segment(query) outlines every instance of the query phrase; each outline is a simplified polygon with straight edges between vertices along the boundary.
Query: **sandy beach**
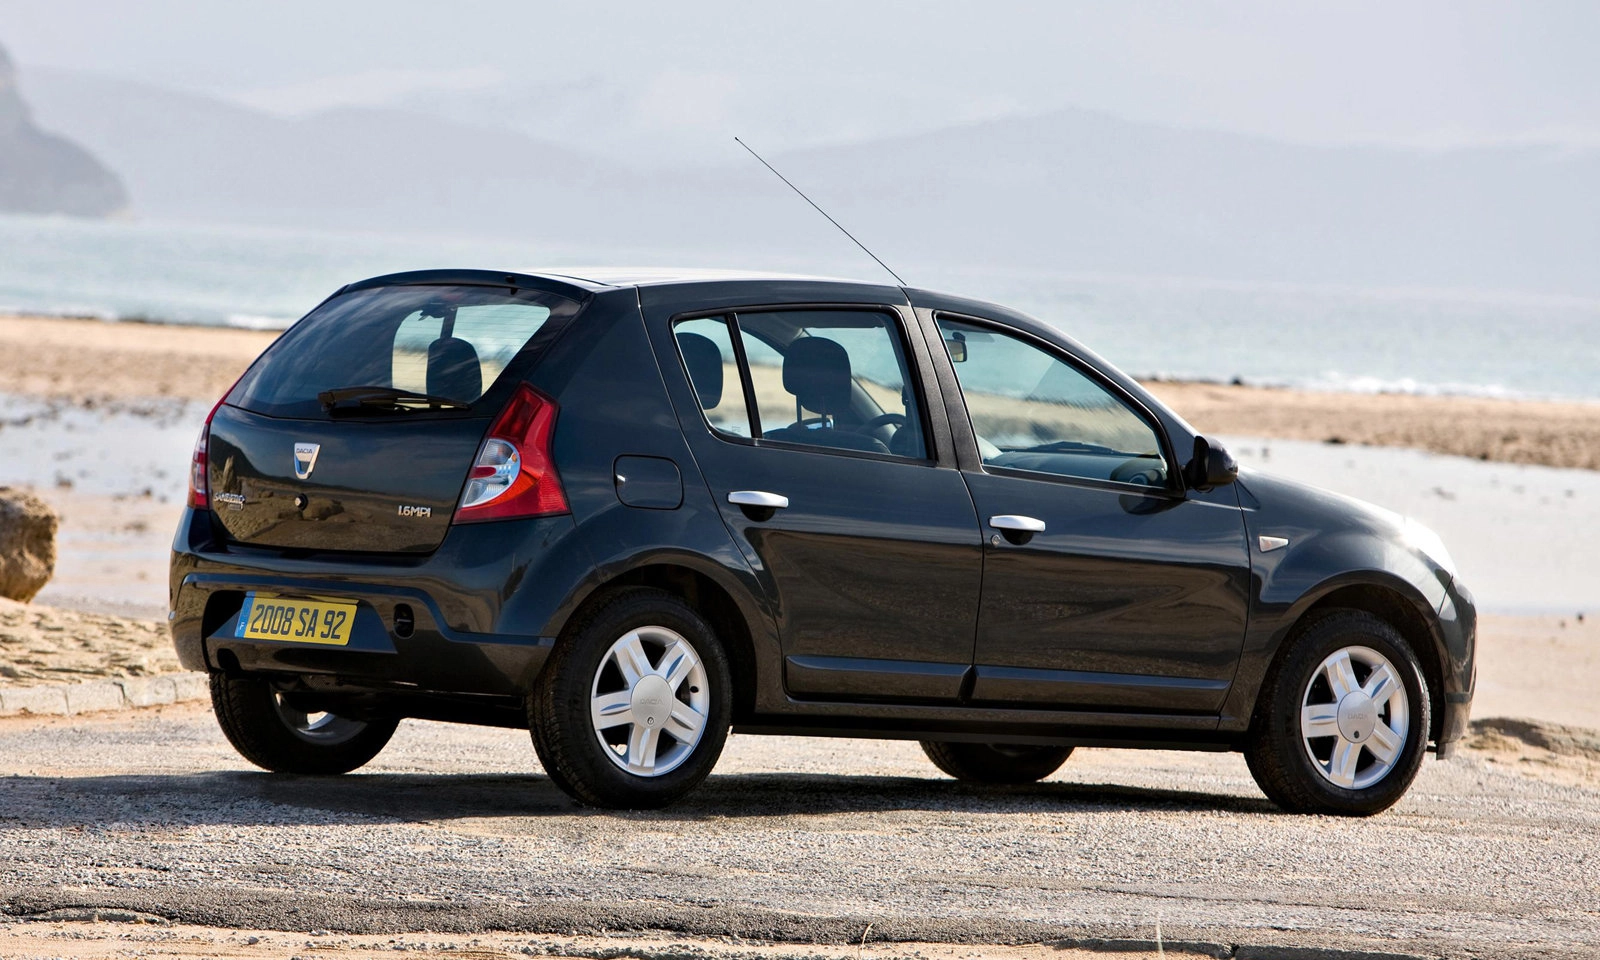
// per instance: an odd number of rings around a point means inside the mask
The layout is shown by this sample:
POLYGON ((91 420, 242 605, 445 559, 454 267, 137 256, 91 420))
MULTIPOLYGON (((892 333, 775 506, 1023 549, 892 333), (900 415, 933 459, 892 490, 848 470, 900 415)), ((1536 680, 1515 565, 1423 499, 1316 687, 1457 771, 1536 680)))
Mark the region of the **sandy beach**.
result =
POLYGON ((75 319, 0 317, 0 393, 66 400, 80 404, 164 398, 213 402, 236 380, 250 362, 276 338, 276 333, 232 329, 75 319))
MULTIPOLYGON (((1163 381, 1147 386, 1200 430, 1211 433, 1344 444, 1401 447, 1491 461, 1600 470, 1600 403, 1532 401, 1383 394, 1324 393, 1214 384, 1163 381)), ((213 403, 276 335, 272 332, 89 320, 0 316, 0 392, 82 404, 125 403, 156 398, 213 403)))
POLYGON ((1400 394, 1332 393, 1198 383, 1155 382, 1146 387, 1202 432, 1341 444, 1408 448, 1487 461, 1600 470, 1600 403, 1536 401, 1400 394))

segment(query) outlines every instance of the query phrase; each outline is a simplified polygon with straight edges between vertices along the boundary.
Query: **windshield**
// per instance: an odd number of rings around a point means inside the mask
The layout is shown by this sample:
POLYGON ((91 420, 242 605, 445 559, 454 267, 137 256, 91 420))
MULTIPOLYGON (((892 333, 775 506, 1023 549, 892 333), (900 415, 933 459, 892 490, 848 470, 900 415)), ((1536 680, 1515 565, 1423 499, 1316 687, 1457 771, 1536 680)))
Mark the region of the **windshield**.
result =
POLYGON ((576 302, 547 293, 488 286, 404 285, 360 290, 331 299, 290 330, 254 365, 227 398, 229 404, 270 416, 319 417, 356 411, 369 416, 407 416, 421 412, 466 410, 488 392, 507 366, 554 317, 570 316, 578 308, 576 302))

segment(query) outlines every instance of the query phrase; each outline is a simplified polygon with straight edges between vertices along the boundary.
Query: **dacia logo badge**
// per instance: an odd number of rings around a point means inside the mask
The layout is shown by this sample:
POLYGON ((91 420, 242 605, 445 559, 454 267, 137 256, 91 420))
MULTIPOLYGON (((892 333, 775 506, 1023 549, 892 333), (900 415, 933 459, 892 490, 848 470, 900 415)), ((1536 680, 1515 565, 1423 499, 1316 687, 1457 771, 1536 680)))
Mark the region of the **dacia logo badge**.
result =
POLYGON ((320 449, 320 444, 301 442, 295 442, 293 453, 293 464, 296 477, 302 480, 308 479, 314 469, 320 449))

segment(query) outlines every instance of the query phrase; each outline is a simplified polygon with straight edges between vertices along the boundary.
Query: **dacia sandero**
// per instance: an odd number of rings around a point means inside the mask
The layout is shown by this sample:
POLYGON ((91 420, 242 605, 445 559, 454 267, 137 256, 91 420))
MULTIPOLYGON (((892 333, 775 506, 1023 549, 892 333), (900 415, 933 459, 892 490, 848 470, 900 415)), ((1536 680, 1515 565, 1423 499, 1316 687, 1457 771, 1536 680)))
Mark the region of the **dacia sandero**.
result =
POLYGON ((1027 783, 1048 776, 1084 746, 1242 751, 1264 794, 1287 811, 1372 815, 1403 796, 1430 748, 1442 756, 1464 735, 1474 686, 1474 606, 1438 537, 1416 522, 1352 499, 1248 470, 1114 367, 1050 325, 990 303, 900 286, 776 276, 649 273, 604 275, 441 270, 376 277, 341 288, 272 343, 211 411, 197 445, 171 565, 171 629, 183 665, 207 673, 220 728, 245 759, 273 772, 338 775, 371 761, 405 717, 526 728, 550 780, 583 804, 651 808, 680 798, 711 772, 730 733, 917 739, 937 769, 964 782, 1027 783))

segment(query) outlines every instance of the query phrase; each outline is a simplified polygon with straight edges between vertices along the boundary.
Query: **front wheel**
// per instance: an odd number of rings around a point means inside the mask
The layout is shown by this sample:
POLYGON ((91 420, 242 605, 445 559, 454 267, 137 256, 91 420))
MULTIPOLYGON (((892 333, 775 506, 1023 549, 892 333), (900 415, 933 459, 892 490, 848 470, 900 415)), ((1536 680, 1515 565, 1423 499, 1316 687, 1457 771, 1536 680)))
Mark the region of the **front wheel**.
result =
POLYGON ((1392 626, 1363 611, 1336 611, 1313 622, 1288 641, 1291 645, 1267 676, 1244 754, 1253 775, 1268 798, 1287 811, 1363 816, 1385 811, 1402 797, 1419 771, 1428 740, 1431 718, 1426 685, 1415 654, 1392 626))
POLYGON ((922 741, 921 746, 926 755, 941 771, 961 781, 996 784, 1020 784, 1038 781, 1052 774, 1066 761, 1073 751, 1072 746, 1048 746, 930 741, 922 741))
POLYGON ((247 761, 272 772, 320 775, 343 774, 365 765, 385 747, 398 726, 398 719, 354 719, 316 710, 315 705, 303 702, 293 694, 276 690, 268 680, 212 673, 209 681, 214 713, 226 738, 247 761))
POLYGON ((732 679, 726 654, 708 623, 681 598, 653 588, 628 588, 611 595, 558 643, 529 700, 529 721, 535 749, 547 773, 558 786, 580 802, 597 807, 638 809, 662 807, 684 795, 709 775, 721 753, 732 719, 732 679))

